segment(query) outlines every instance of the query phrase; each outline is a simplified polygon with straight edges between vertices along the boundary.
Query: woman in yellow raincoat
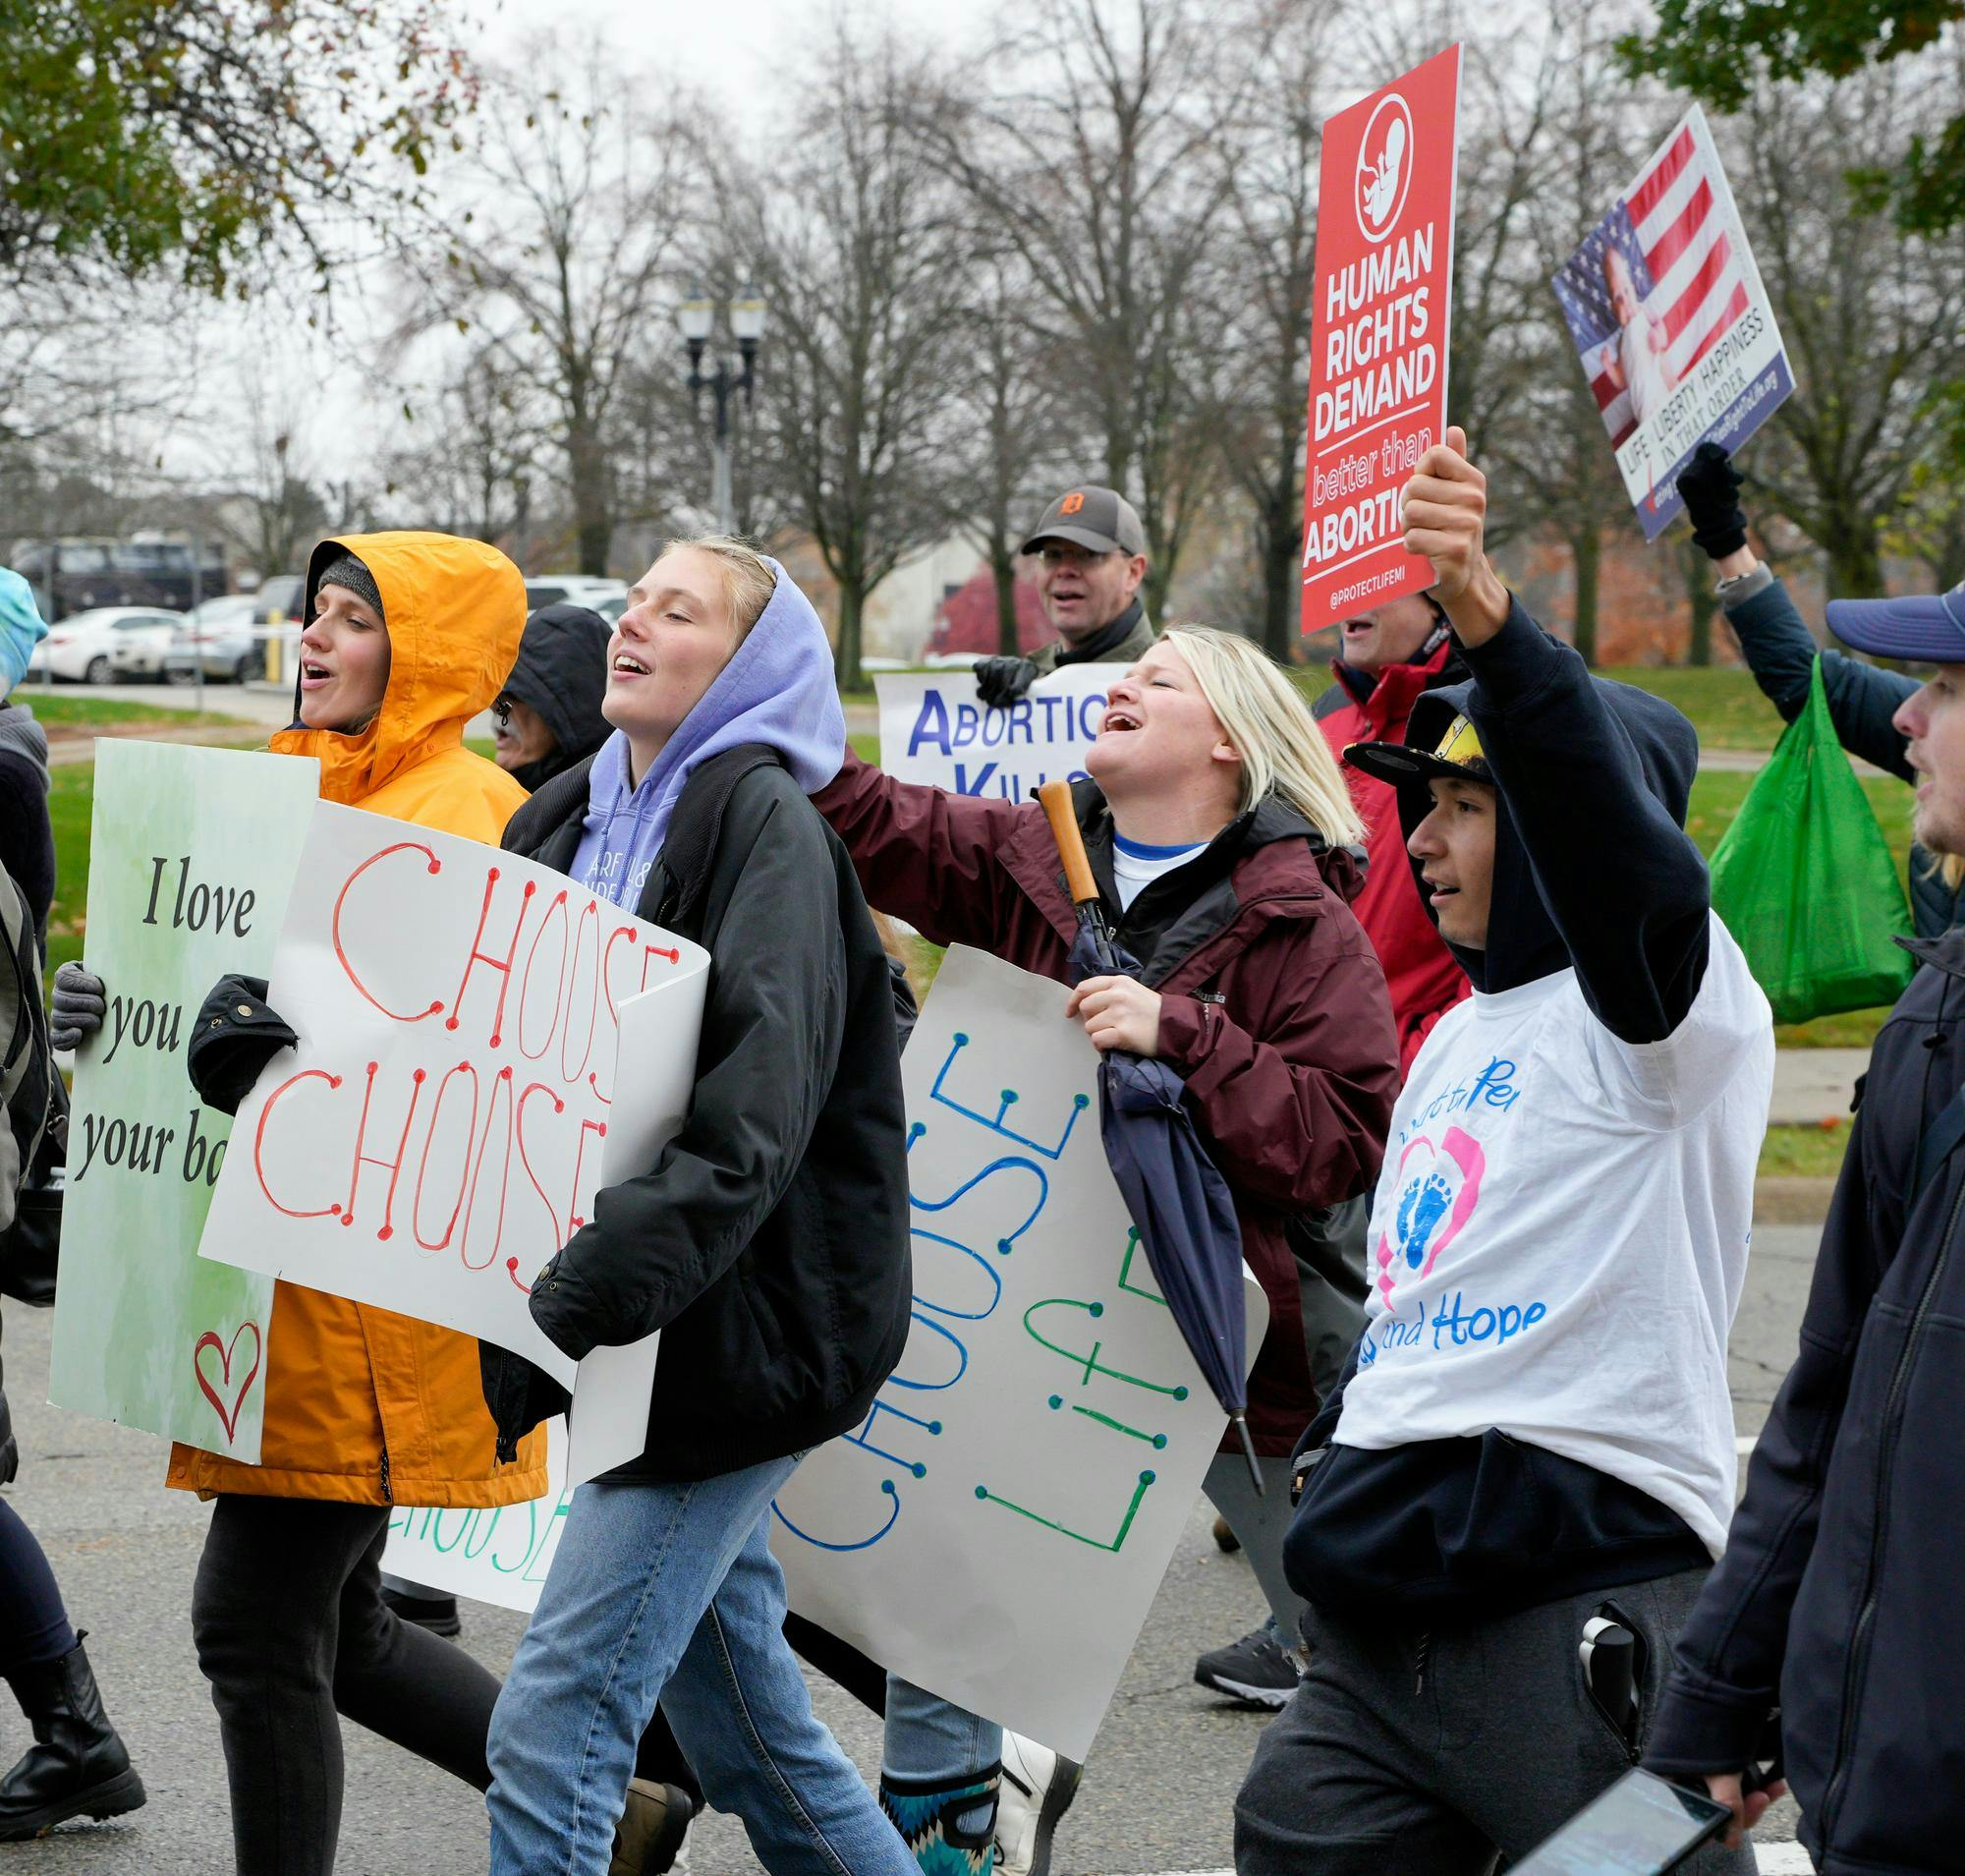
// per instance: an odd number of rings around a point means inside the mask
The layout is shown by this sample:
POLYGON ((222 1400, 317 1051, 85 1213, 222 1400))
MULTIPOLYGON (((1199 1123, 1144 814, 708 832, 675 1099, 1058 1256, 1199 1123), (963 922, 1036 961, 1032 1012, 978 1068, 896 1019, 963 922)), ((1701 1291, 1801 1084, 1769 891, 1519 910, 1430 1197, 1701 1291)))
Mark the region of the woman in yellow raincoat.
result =
MULTIPOLYGON (((216 1500, 193 1598, 194 1639, 218 1711, 230 1784, 237 1868, 253 1876, 323 1876, 334 1867, 344 1779, 337 1711, 483 1790, 489 1783, 484 1740, 500 1683, 467 1653, 397 1618, 381 1602, 378 1568, 391 1506, 493 1506, 534 1499, 546 1490, 544 1445, 535 1433, 513 1465, 498 1466, 474 1337, 281 1281, 277 1286, 258 1466, 177 1445, 167 1483, 216 1500)), ((496 698, 515 659, 527 614, 522 575, 504 555, 479 542, 418 532, 325 540, 310 556, 294 725, 272 737, 272 750, 318 758, 322 798, 495 845, 526 791, 495 766, 462 747, 465 724, 496 698)), ((70 973, 68 1007, 100 981, 70 973)))

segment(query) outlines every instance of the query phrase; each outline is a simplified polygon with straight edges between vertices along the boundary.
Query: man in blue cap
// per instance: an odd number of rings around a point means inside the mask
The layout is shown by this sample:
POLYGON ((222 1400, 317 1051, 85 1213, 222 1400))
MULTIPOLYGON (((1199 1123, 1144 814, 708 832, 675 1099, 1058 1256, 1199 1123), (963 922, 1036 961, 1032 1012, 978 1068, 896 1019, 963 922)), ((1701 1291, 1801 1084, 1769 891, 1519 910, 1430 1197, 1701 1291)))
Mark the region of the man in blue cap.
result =
MULTIPOLYGON (((1965 1555, 1965 1496, 1957 1488, 1957 1455, 1965 1440, 1965 1256, 1958 1243, 1965 1208, 1965 928, 1905 942, 1922 967, 1879 1034, 1820 1250, 1797 1355, 1758 1444, 1724 1556, 1708 1581, 1677 1647, 1677 1666, 1649 1742, 1646 1763, 1684 1782, 1701 1780, 1750 1827, 1782 1789, 1779 1758, 1803 1809, 1800 1836, 1819 1870, 1910 1872, 1956 1868, 1965 1823, 1965 1713, 1956 1678, 1965 1633, 1958 1560, 1965 1555)), ((1829 603, 1829 629, 1853 650, 1935 667, 1894 713, 1916 782, 1915 838, 1935 856, 1965 857, 1965 584, 1941 595, 1829 603)))

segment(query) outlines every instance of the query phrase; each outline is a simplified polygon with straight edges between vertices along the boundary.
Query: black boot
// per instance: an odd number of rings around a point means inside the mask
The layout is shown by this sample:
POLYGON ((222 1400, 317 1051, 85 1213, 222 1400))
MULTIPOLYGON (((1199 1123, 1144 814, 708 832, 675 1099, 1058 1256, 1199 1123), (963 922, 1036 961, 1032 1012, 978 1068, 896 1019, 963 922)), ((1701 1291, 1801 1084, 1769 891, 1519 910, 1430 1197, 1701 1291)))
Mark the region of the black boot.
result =
POLYGON ((80 1636, 76 1647, 61 1659, 17 1669, 6 1677, 31 1725, 35 1742, 0 1783, 0 1842, 35 1838, 67 1819, 85 1815, 97 1820, 132 1811, 145 1803, 144 1789, 118 1734, 108 1721, 80 1636))

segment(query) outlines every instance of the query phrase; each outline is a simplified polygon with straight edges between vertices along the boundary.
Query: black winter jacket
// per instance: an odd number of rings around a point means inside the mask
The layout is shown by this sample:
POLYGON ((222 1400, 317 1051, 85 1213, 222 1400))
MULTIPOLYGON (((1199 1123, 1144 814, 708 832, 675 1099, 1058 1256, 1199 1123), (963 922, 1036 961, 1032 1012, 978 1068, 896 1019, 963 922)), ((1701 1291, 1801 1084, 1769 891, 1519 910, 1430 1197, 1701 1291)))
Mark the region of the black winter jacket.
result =
MULTIPOLYGON (((1789 723, 1806 708, 1815 660, 1821 656, 1825 693, 1837 737, 1845 750, 1910 784, 1916 779, 1906 761, 1906 740, 1891 722, 1896 711, 1919 687, 1917 679, 1830 652, 1818 654, 1816 643, 1782 583, 1776 578, 1724 610, 1760 687, 1789 723)), ((1908 887, 1917 936, 1931 938, 1965 920, 1965 893, 1946 886, 1928 851, 1913 843, 1908 867, 1908 887)))
MULTIPOLYGON (((650 874, 638 913, 707 947, 712 959, 691 1114, 650 1174, 597 1192, 593 1217, 541 1271, 531 1292, 533 1321, 570 1357, 662 1333, 644 1454, 607 1476, 638 1483, 702 1479, 809 1449, 863 1422, 905 1346, 912 1297, 904 1109, 889 967, 843 847, 776 761, 746 772, 727 801, 707 866, 693 881, 677 881, 663 857, 650 874)), ((590 763, 553 779, 512 819, 503 846, 565 872, 580 843, 590 763)), ((486 1393, 503 1443, 514 1433, 515 1393, 498 1386, 520 1359, 486 1349, 486 1393)), ((714 761, 697 771, 675 808, 671 831, 691 817, 691 792, 713 783, 714 761)))
POLYGON ((1647 1762, 1677 1777, 1741 1769, 1777 1703, 1788 1777, 1803 1809, 1801 1836, 1824 1876, 1958 1870, 1965 1845, 1965 1499, 1957 1469, 1965 1439, 1965 1136, 1952 1103, 1965 1085, 1965 929, 1908 945, 1924 964, 1880 1033, 1816 1267, 1797 1356, 1758 1444, 1728 1542, 1678 1646, 1678 1666, 1655 1725, 1647 1762), (1922 1144, 1930 1175, 1912 1198, 1922 1144))

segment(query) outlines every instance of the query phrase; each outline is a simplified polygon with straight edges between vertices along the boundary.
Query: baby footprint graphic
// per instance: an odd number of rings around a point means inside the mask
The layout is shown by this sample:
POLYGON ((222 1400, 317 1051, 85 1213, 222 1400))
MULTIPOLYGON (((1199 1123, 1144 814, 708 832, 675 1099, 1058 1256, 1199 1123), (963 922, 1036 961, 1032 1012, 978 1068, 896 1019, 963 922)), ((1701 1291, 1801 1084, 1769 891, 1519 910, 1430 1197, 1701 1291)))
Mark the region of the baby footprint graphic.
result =
POLYGON ((1431 1240, 1452 1207, 1453 1189, 1438 1171, 1432 1171, 1407 1186, 1401 1197, 1396 1220, 1401 1254, 1408 1269, 1416 1271, 1420 1268, 1431 1240))

